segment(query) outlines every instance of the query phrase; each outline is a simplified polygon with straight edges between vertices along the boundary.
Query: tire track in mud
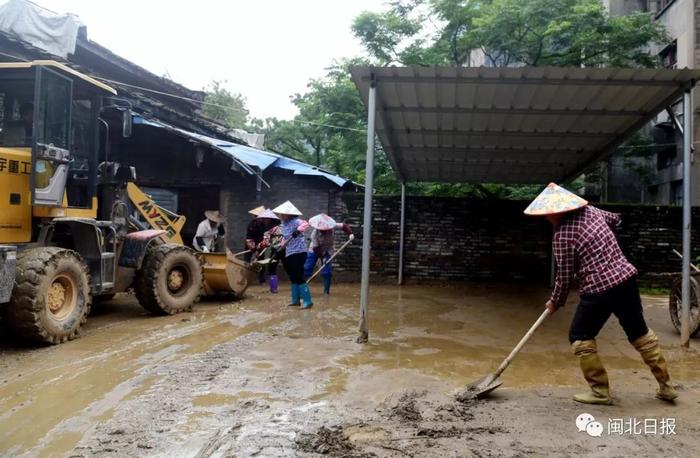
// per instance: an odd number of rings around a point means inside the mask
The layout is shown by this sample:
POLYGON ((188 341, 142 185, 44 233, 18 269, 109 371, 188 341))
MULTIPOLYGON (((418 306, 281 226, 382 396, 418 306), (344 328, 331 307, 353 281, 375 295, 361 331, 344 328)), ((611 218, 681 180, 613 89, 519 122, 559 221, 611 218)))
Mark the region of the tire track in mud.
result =
MULTIPOLYGON (((171 367, 181 361, 187 361, 222 342, 250 332, 257 327, 274 325, 285 318, 255 311, 230 315, 193 314, 163 328, 144 334, 137 334, 139 338, 129 340, 127 345, 118 338, 100 352, 93 352, 89 357, 53 363, 25 374, 17 373, 3 387, 3 392, 14 393, 7 401, 16 405, 24 398, 5 420, 8 427, 0 436, 2 448, 14 454, 63 453, 70 451, 79 441, 98 432, 99 425, 109 421, 110 417, 120 415, 121 404, 127 404, 144 390, 148 392, 167 378, 171 367), (69 386, 77 387, 76 393, 65 399, 71 401, 66 403, 62 400, 69 386), (32 418, 47 419, 43 426, 31 428, 32 418), (39 413, 53 403, 50 415, 39 413), (64 419, 55 424, 48 423, 55 417, 64 419), (13 428, 20 433, 13 435, 13 428)), ((172 382, 188 387, 203 374, 213 376, 205 370, 212 362, 199 358, 199 366, 190 371, 193 376, 172 382)), ((87 336, 76 343, 89 346, 91 338, 87 336)), ((106 339, 105 333, 101 333, 100 340, 106 339)), ((123 327, 128 327, 130 323, 122 323, 123 327)), ((146 410, 157 410, 147 406, 146 410)))
MULTIPOLYGON (((145 393, 120 403, 111 418, 99 424, 76 446, 74 453, 91 456, 118 453, 122 455, 194 455, 200 452, 218 448, 217 444, 228 442, 234 432, 243 439, 249 435, 252 441, 264 436, 269 442, 271 432, 289 441, 295 436, 293 432, 283 432, 279 426, 286 423, 286 418, 273 415, 264 422, 260 414, 270 408, 266 400, 237 402, 234 410, 230 404, 216 405, 209 409, 200 409, 193 405, 197 398, 215 392, 239 393, 254 385, 254 389, 284 396, 293 388, 284 383, 285 375, 269 376, 254 383, 241 371, 242 364, 251 362, 239 356, 249 353, 250 349, 271 341, 291 327, 286 312, 275 316, 260 316, 221 339, 225 343, 219 343, 202 352, 176 351, 173 358, 164 358, 144 367, 139 376, 156 380, 145 393), (235 425, 245 424, 245 414, 248 410, 257 423, 270 424, 267 433, 261 427, 252 433, 246 428, 235 425)), ((204 331, 200 330, 187 338, 196 340, 204 331)))

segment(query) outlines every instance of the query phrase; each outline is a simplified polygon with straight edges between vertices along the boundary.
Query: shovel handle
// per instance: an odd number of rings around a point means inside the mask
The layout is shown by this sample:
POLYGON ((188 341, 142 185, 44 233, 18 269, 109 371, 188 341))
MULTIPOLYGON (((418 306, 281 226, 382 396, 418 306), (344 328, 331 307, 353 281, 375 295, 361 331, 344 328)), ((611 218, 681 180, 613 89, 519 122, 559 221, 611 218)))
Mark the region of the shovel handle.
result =
POLYGON ((323 263, 319 269, 315 272, 306 280, 306 284, 310 283, 324 268, 327 264, 328 264, 344 249, 353 241, 353 239, 349 239, 325 262, 323 263))
POLYGON ((253 250, 248 250, 236 253, 232 253, 229 249, 228 251, 229 255, 230 255, 234 257, 240 256, 251 252, 253 250))
POLYGON ((505 359, 493 375, 494 380, 500 376, 505 370, 538 328, 544 321, 550 313, 548 309, 545 309, 544 311, 511 352, 505 359))

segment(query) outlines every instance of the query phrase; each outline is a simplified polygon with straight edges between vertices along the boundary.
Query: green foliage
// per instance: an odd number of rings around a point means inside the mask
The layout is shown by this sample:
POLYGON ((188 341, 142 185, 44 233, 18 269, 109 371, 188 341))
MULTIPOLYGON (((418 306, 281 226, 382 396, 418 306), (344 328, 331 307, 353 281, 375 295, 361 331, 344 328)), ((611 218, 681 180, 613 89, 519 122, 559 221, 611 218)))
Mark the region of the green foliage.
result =
POLYGON ((646 13, 636 13, 625 16, 609 17, 600 0, 494 0, 483 4, 473 22, 472 36, 474 43, 481 47, 491 64, 498 66, 520 63, 532 66, 590 66, 649 67, 657 65, 656 57, 651 55, 646 47, 649 43, 661 43, 667 41, 663 26, 646 13))
MULTIPOLYGON (((667 38, 662 28, 649 14, 641 13, 611 18, 598 0, 395 0, 383 11, 361 13, 353 22, 352 31, 364 46, 371 61, 358 59, 335 62, 324 77, 311 80, 305 93, 291 96, 300 113, 291 121, 273 119, 253 120, 249 128, 266 134, 266 148, 322 167, 364 184, 366 138, 366 111, 349 76, 348 68, 353 65, 475 65, 476 51, 482 50, 489 65, 503 66, 513 64, 568 66, 654 66, 657 60, 648 52, 647 43, 663 43, 667 38)), ((417 195, 513 199, 527 200, 534 198, 545 184, 524 186, 489 184, 410 183, 407 187, 408 194, 417 195)), ((379 194, 397 194, 400 187, 383 151, 377 146, 375 170, 375 188, 379 194)), ((581 182, 564 184, 570 189, 579 189, 581 182)))
MULTIPOLYGON (((251 123, 249 129, 266 134, 265 144, 267 149, 316 165, 357 182, 364 183, 366 148, 366 111, 354 84, 350 78, 348 68, 353 65, 359 65, 367 62, 358 60, 345 60, 334 63, 328 70, 324 77, 311 80, 307 86, 308 92, 292 95, 292 101, 297 107, 300 113, 292 120, 288 121, 271 118, 264 120, 255 119, 251 123)), ((375 188, 382 193, 393 193, 398 192, 399 186, 383 151, 378 146, 375 159, 375 188)))
POLYGON ((649 53, 647 45, 666 43, 668 39, 662 25, 654 20, 651 14, 639 12, 624 16, 610 17, 599 0, 410 0, 391 3, 385 12, 364 12, 354 20, 353 31, 371 56, 381 65, 396 63, 407 65, 414 64, 430 65, 435 64, 469 65, 475 50, 482 50, 489 65, 496 66, 523 64, 534 66, 588 66, 651 67, 657 64, 657 58, 649 53))
POLYGON ((668 296, 670 292, 670 288, 656 287, 648 287, 640 286, 639 289, 640 294, 644 295, 663 296, 668 296))
POLYGON ((246 106, 246 98, 239 93, 233 93, 224 87, 225 82, 214 80, 210 84, 205 90, 206 95, 204 104, 202 110, 203 115, 220 123, 232 129, 241 129, 245 128, 249 111, 246 106))
POLYGON ((650 160, 654 155, 656 150, 653 139, 648 135, 641 133, 636 133, 633 137, 617 150, 614 154, 622 157, 625 168, 634 172, 638 175, 640 179, 646 182, 655 174, 656 164, 650 164, 650 160))

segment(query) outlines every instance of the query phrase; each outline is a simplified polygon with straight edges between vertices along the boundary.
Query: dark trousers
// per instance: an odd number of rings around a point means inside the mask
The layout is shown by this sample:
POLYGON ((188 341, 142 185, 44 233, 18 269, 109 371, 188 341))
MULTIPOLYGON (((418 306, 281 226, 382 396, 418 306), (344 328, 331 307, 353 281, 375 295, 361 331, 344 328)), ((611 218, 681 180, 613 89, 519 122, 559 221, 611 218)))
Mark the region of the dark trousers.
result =
POLYGON ((591 340, 596 337, 612 313, 615 315, 627 336, 628 340, 631 342, 647 333, 648 329, 644 319, 641 300, 635 276, 604 292, 593 294, 581 294, 580 301, 572 321, 569 333, 569 339, 571 343, 577 340, 591 340))
POLYGON ((283 266, 293 284, 301 284, 305 283, 304 274, 304 264, 308 253, 304 252, 290 255, 283 258, 283 266))
POLYGON ((268 264, 268 274, 272 276, 277 274, 277 269, 280 258, 284 256, 284 252, 281 252, 271 248, 270 255, 270 261, 268 264))

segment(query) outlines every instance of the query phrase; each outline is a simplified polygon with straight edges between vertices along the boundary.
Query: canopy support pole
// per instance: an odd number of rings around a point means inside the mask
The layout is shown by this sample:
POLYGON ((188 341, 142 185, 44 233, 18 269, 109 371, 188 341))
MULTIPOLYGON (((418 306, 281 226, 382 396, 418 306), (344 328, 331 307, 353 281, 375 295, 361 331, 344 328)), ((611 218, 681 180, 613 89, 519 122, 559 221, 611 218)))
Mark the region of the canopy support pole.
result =
POLYGON ((682 305, 681 328, 681 346, 688 348, 690 337, 690 275, 691 253, 691 216, 692 211, 691 186, 691 152, 693 132, 692 123, 693 110, 692 107, 691 86, 685 90, 683 100, 683 108, 684 112, 683 119, 683 223, 682 252, 683 256, 682 265, 682 305))
POLYGON ((369 90, 368 99, 367 147, 366 158, 366 167, 363 224, 363 242, 362 255, 361 278, 360 310, 358 343, 366 343, 368 340, 368 310, 371 245, 372 216, 373 196, 374 164, 375 134, 376 106, 376 82, 374 74, 372 74, 369 90))
POLYGON ((405 217, 406 195, 406 187, 405 182, 402 182, 401 189, 401 198, 400 221, 400 230, 399 253, 398 276, 398 285, 403 285, 404 281, 403 277, 404 263, 404 255, 405 233, 405 217))

